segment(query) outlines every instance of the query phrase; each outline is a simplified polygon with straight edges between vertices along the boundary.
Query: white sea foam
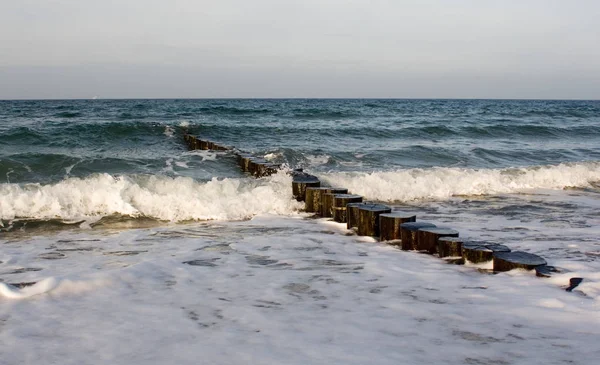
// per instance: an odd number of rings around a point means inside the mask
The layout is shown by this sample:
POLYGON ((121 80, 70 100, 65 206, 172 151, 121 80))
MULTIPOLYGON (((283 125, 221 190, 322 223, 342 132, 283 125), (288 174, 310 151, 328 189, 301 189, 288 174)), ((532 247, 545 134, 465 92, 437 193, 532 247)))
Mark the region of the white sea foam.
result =
POLYGON ((72 170, 77 164, 76 162, 75 164, 73 164, 69 166, 65 167, 65 177, 68 177, 70 174, 72 170))
POLYGON ((179 127, 180 127, 184 128, 189 127, 190 123, 189 121, 182 121, 179 123, 179 127))
POLYGON ((166 167, 161 171, 168 172, 174 172, 173 167, 173 158, 170 158, 165 161, 166 167))
POLYGON ((207 150, 192 150, 184 153, 186 155, 193 155, 202 157, 202 161, 214 161, 217 159, 217 155, 219 154, 223 154, 226 152, 218 152, 207 150))
POLYGON ((166 126, 163 134, 168 137, 173 137, 175 132, 173 128, 170 126, 166 126))
POLYGON ((0 283, 0 297, 3 297, 11 299, 21 299, 26 298, 48 292, 52 290, 57 287, 57 282, 55 278, 46 278, 34 284, 34 285, 25 287, 21 289, 4 283, 0 283))
POLYGON ((265 155, 264 154, 264 159, 266 159, 268 161, 272 161, 282 156, 282 153, 269 153, 265 155))
POLYGON ((459 195, 482 195, 512 193, 533 189, 562 189, 568 187, 589 187, 592 182, 600 181, 600 162, 589 162, 519 168, 497 169, 437 168, 423 169, 419 168, 393 171, 365 173, 353 173, 339 172, 320 175, 322 179, 333 185, 347 188, 354 193, 363 195, 369 199, 384 201, 409 201, 423 199, 444 199, 459 195))
POLYGON ((582 285, 569 294, 560 288, 568 283, 568 277, 545 280, 528 271, 485 275, 470 267, 450 265, 435 257, 408 252, 365 238, 347 236, 345 226, 329 222, 263 215, 249 221, 197 223, 103 234, 99 232, 64 232, 57 236, 34 236, 20 243, 2 241, 2 258, 13 267, 37 267, 43 270, 10 274, 10 282, 39 281, 34 287, 18 291, 37 291, 37 295, 10 299, 0 296, 0 352, 2 364, 49 363, 90 364, 118 363, 139 364, 197 364, 200 358, 211 364, 390 364, 507 364, 568 363, 593 364, 598 357, 597 339, 600 334, 597 297, 590 296, 597 279, 586 275, 582 285), (58 249, 66 255, 60 260, 44 260, 39 257, 58 249), (46 277, 71 278, 72 283, 62 280, 43 282, 46 277), (129 249, 138 254, 120 254, 129 249))
POLYGON ((106 285, 110 282, 106 279, 73 280, 69 279, 58 279, 53 277, 49 277, 38 281, 33 285, 20 288, 0 282, 0 296, 9 299, 26 299, 34 296, 51 292, 58 295, 73 294, 81 294, 98 288, 106 285))
POLYGON ((214 179, 208 182, 198 182, 190 178, 181 177, 173 178, 161 176, 124 176, 114 177, 108 174, 93 175, 84 179, 70 178, 52 185, 29 184, 25 185, 13 184, 0 184, 0 219, 12 219, 16 217, 78 219, 116 214, 136 216, 147 216, 162 220, 175 221, 195 219, 201 220, 214 219, 222 220, 243 219, 262 213, 290 214, 300 208, 300 203, 291 200, 291 178, 282 173, 263 179, 214 179))
POLYGON ((309 163, 309 166, 316 166, 323 165, 328 163, 330 159, 330 156, 326 155, 310 155, 310 154, 305 156, 309 163))

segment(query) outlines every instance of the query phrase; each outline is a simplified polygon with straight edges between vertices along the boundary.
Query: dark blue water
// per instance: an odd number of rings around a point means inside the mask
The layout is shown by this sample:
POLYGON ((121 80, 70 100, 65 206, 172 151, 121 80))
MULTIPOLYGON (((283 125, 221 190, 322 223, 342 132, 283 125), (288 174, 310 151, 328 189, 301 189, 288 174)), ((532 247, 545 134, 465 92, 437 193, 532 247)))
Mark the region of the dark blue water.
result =
POLYGON ((213 176, 235 177, 240 175, 233 158, 206 159, 197 155, 184 156, 185 146, 181 141, 182 125, 188 125, 190 133, 258 154, 270 154, 274 160, 295 167, 307 167, 317 171, 381 171, 415 167, 445 167, 494 168, 559 164, 569 162, 600 160, 600 101, 432 100, 295 100, 87 100, 65 101, 0 101, 0 178, 13 183, 33 182, 50 183, 69 177, 84 177, 94 173, 183 175, 205 180, 213 176), (177 165, 173 161, 188 165, 188 169, 177 165))

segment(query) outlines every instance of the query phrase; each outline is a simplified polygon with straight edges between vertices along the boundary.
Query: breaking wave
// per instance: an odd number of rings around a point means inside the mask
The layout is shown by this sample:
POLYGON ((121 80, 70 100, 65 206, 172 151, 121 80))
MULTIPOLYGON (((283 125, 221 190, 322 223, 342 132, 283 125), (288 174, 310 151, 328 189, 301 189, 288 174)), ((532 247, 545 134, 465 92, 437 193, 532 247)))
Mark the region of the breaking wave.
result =
POLYGON ((420 168, 380 172, 363 173, 357 172, 340 172, 330 173, 320 176, 331 185, 344 187, 356 194, 361 194, 367 199, 390 202, 395 201, 410 201, 426 199, 444 199, 459 195, 486 195, 514 193, 532 189, 562 189, 570 187, 591 187, 594 182, 600 181, 600 162, 587 162, 583 163, 569 163, 554 165, 499 169, 442 168, 438 167, 424 169, 420 168))

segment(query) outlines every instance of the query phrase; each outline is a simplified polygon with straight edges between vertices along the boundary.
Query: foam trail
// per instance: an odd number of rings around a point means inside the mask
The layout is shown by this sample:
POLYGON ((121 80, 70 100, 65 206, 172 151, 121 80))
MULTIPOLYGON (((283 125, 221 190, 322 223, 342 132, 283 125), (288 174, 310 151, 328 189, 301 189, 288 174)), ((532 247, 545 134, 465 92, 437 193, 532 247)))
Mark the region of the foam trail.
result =
POLYGON ((193 155, 202 157, 202 161, 214 161, 217 159, 217 155, 219 154, 223 154, 223 152, 219 153, 214 151, 206 150, 190 150, 192 151, 187 151, 183 154, 188 155, 193 155))
POLYGON ((0 219, 29 218, 45 219, 49 218, 70 220, 95 218, 113 214, 119 214, 133 216, 144 216, 167 221, 200 220, 216 219, 221 220, 247 219, 257 214, 292 214, 300 208, 301 204, 292 200, 290 185, 292 179, 283 172, 268 178, 260 179, 213 179, 207 182, 199 182, 187 177, 172 177, 148 175, 114 177, 108 174, 92 175, 86 178, 69 178, 54 184, 45 185, 35 184, 0 184, 0 219))
POLYGON ((58 284, 57 280, 51 277, 40 281, 35 284, 31 286, 25 287, 21 289, 4 283, 0 283, 0 297, 4 297, 10 299, 22 299, 41 294, 48 292, 56 288, 58 284))
POLYGON ((327 182, 333 186, 345 187, 356 194, 360 194, 369 199, 384 201, 408 201, 424 199, 444 199, 458 195, 484 195, 512 193, 533 189, 563 189, 567 187, 590 187, 593 182, 600 180, 600 162, 586 162, 532 167, 501 169, 434 168, 426 169, 409 169, 383 172, 361 173, 329 173, 320 176, 327 182))
POLYGON ((65 279, 59 279, 52 277, 48 277, 32 285, 20 289, 10 284, 0 283, 0 298, 3 297, 9 299, 26 299, 40 294, 51 293, 58 295, 73 294, 78 294, 91 291, 109 284, 110 280, 101 278, 77 280, 65 279))

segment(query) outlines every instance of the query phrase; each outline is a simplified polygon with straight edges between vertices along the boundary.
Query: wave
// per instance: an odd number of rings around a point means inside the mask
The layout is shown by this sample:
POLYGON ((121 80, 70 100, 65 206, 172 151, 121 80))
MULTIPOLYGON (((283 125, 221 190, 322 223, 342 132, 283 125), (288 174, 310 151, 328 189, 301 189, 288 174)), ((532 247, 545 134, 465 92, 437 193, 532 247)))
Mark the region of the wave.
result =
POLYGON ((430 199, 446 199, 453 196, 470 195, 488 195, 514 193, 534 189, 563 189, 571 187, 592 188, 596 182, 600 181, 600 162, 583 162, 554 165, 499 169, 437 168, 420 169, 420 168, 390 171, 365 173, 348 173, 341 172, 324 174, 319 177, 333 186, 338 186, 347 188, 354 193, 363 195, 366 199, 390 202, 396 201, 401 202, 430 199))
POLYGON ((291 178, 283 172, 264 179, 213 179, 207 182, 198 182, 191 178, 179 177, 174 178, 151 175, 114 176, 104 173, 82 178, 68 178, 54 184, 0 184, 0 219, 5 220, 20 218, 77 220, 82 219, 90 221, 106 216, 117 214, 141 218, 146 217, 167 221, 206 220, 229 220, 246 219, 258 214, 292 214, 302 206, 291 198, 291 178))
POLYGON ((139 139, 149 137, 161 138, 168 133, 172 135, 180 132, 180 129, 166 123, 133 121, 131 122, 111 122, 98 122, 90 123, 62 122, 58 123, 54 122, 35 127, 17 126, 0 132, 0 144, 16 145, 27 144, 47 145, 59 147, 66 147, 74 145, 82 145, 89 146, 90 142, 107 141, 122 141, 128 139, 139 139))
POLYGON ((54 117, 61 118, 74 118, 81 117, 83 114, 79 112, 68 111, 66 112, 61 112, 54 115, 54 117))
POLYGON ((2 138, 0 140, 0 144, 13 144, 25 142, 33 144, 34 143, 38 143, 43 140, 44 136, 40 133, 36 131, 31 128, 23 126, 19 126, 4 131, 0 134, 2 138))
POLYGON ((208 107, 201 107, 195 110, 201 114, 214 115, 233 115, 237 116, 242 115, 257 115, 269 114, 273 112, 271 109, 265 108, 251 108, 253 107, 246 108, 242 107, 220 106, 212 106, 208 107))

